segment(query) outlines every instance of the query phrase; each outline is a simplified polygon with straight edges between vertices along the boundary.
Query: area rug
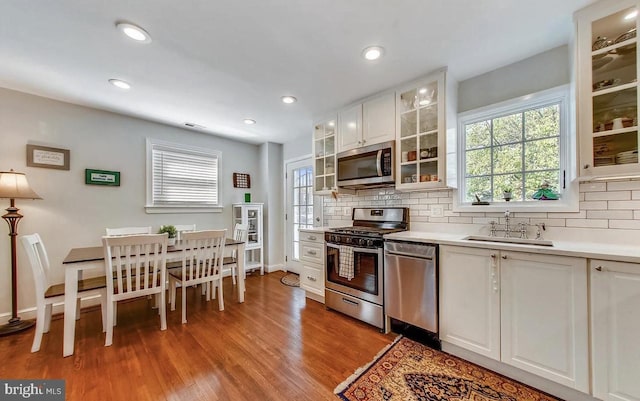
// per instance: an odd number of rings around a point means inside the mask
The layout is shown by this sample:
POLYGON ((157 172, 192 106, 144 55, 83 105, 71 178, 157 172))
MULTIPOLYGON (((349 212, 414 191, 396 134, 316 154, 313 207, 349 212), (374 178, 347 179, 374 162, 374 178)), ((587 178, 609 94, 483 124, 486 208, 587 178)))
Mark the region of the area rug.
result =
POLYGON ((370 364, 360 368, 333 391, 344 401, 508 401, 557 401, 557 399, 527 386, 443 352, 438 351, 404 337, 398 337, 393 343, 379 353, 370 364))
POLYGON ((282 284, 293 287, 299 287, 300 283, 299 279, 299 275, 294 273, 286 273, 280 280, 282 284))

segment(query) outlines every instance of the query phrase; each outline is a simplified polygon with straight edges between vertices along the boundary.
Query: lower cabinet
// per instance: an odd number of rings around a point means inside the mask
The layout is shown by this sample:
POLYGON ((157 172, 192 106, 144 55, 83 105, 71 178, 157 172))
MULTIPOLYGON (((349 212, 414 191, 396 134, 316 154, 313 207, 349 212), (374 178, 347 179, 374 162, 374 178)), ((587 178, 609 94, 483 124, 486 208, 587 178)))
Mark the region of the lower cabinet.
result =
POLYGON ((593 381, 593 395, 601 400, 622 401, 640 400, 640 264, 595 260, 590 260, 591 293, 591 330, 593 381))
POLYGON ((440 336, 441 340, 500 361, 526 371, 583 392, 589 392, 587 267, 585 259, 579 258, 453 246, 440 246, 440 336))
POLYGON ((325 251, 324 238, 323 233, 315 230, 308 230, 300 229, 300 235, 299 250, 300 260, 302 264, 302 271, 300 275, 300 287, 305 290, 308 297, 324 303, 325 288, 324 281, 325 251))

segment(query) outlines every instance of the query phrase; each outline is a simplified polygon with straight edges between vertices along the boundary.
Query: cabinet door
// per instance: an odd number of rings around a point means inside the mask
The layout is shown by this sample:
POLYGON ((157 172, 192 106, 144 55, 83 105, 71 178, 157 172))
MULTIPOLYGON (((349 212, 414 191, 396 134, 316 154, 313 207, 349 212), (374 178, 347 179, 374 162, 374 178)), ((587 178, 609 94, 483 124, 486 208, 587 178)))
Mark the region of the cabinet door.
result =
POLYGON ((580 175, 586 178, 597 176, 615 176, 632 174, 640 171, 638 160, 638 64, 636 31, 638 20, 632 13, 637 11, 639 4, 637 0, 617 0, 615 1, 599 1, 576 13, 577 29, 577 77, 578 127, 581 160, 580 175))
POLYGON ((369 145, 389 141, 395 139, 395 93, 390 93, 385 95, 368 101, 363 104, 363 132, 362 145, 369 145))
POLYGON ((314 176, 314 191, 318 194, 327 194, 336 189, 335 175, 336 157, 336 119, 333 118, 316 124, 314 127, 313 152, 314 164, 313 168, 314 176))
POLYGON ((636 264, 606 261, 590 260, 591 291, 592 356, 593 372, 593 395, 601 400, 622 401, 640 401, 640 265, 636 264))
POLYGON ((587 276, 586 259, 578 258, 502 251, 500 261, 501 283, 501 358, 503 362, 564 385, 585 392, 589 392, 588 349, 587 276))
POLYGON ((358 103, 358 105, 342 111, 339 114, 339 128, 338 132, 339 144, 339 150, 340 152, 356 148, 362 146, 362 105, 358 103))
POLYGON ((440 281, 440 340, 450 343, 497 360, 500 360, 500 307, 499 268, 497 262, 497 252, 492 250, 450 246, 440 246, 440 265, 439 269, 440 281))

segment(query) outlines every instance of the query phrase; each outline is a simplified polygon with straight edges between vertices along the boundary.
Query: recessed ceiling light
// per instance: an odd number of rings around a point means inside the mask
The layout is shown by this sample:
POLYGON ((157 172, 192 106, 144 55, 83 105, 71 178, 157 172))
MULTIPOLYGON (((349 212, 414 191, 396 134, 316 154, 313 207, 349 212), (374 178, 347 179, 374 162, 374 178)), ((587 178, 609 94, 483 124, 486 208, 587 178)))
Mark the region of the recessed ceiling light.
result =
POLYGON ((366 59, 370 61, 376 60, 381 57, 384 53, 384 49, 382 47, 378 46, 372 46, 365 48, 362 53, 362 56, 366 59))
POLYGON ((638 10, 635 10, 625 15, 624 19, 627 20, 633 19, 637 17, 638 13, 638 10))
POLYGON ((283 103, 290 104, 296 102, 297 100, 295 97, 291 96, 283 96, 281 99, 283 103))
POLYGON ((131 88, 131 85, 128 83, 124 81, 117 79, 109 79, 109 82, 113 85, 121 89, 127 90, 131 88))
POLYGON ((143 29, 135 25, 129 23, 120 22, 116 23, 116 27, 127 36, 132 39, 139 42, 144 43, 150 43, 151 39, 150 35, 143 29))
POLYGON ((333 121, 331 121, 327 124, 331 127, 334 127, 335 126, 335 122, 333 121))
POLYGON ((256 124, 256 121, 252 119, 251 119, 248 118, 243 120, 245 124, 250 125, 252 125, 256 124))
POLYGON ((425 94, 427 91, 427 89, 425 88, 421 88, 419 91, 420 94, 425 94))

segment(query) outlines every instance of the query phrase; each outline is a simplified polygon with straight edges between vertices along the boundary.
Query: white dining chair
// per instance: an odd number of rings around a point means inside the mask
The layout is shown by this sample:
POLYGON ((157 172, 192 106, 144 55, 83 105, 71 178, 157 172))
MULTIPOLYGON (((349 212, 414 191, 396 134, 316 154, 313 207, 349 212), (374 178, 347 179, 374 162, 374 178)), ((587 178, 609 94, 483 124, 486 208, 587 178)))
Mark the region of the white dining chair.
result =
POLYGON ((219 310, 224 310, 224 305, 222 283, 222 264, 226 235, 226 230, 204 230, 206 231, 187 232, 183 233, 182 248, 182 268, 169 270, 171 311, 175 310, 176 288, 179 283, 182 293, 182 324, 186 323, 186 291, 188 286, 202 284, 206 291, 206 300, 210 301, 212 292, 214 299, 216 287, 218 295, 219 310))
MULTIPOLYGON (((32 345, 31 352, 39 351, 44 333, 49 333, 53 303, 65 303, 65 291, 64 283, 50 284, 50 265, 45 246, 40 236, 36 234, 26 235, 20 238, 27 255, 34 276, 36 301, 36 324, 34 338, 32 345)), ((101 304, 103 328, 103 333, 106 328, 106 283, 105 276, 83 279, 78 281, 78 296, 76 302, 79 310, 81 297, 99 296, 101 304)))
MULTIPOLYGON (((236 277, 238 264, 237 261, 237 253, 235 249, 234 249, 231 256, 225 257, 223 261, 224 269, 226 271, 230 271, 232 282, 235 286, 236 282, 236 277)), ((248 225, 246 224, 241 224, 237 223, 234 227, 234 233, 233 238, 238 241, 245 242, 247 241, 248 225)), ((245 272, 240 272, 243 274, 245 272)))
POLYGON ((127 235, 148 234, 152 234, 152 229, 151 225, 146 227, 131 227, 109 228, 105 228, 106 236, 122 236, 127 235))
POLYGON ((112 345, 115 309, 118 301, 140 297, 155 295, 159 298, 157 304, 161 322, 161 330, 166 330, 166 305, 165 301, 166 283, 166 264, 168 240, 168 234, 159 234, 136 235, 122 236, 106 236, 102 238, 104 251, 105 271, 106 277, 114 277, 114 280, 107 280, 106 333, 105 346, 112 345))
POLYGON ((191 232, 196 231, 196 224, 185 224, 183 225, 175 225, 174 227, 176 228, 177 234, 177 239, 179 242, 182 238, 182 233, 187 232, 191 232))

